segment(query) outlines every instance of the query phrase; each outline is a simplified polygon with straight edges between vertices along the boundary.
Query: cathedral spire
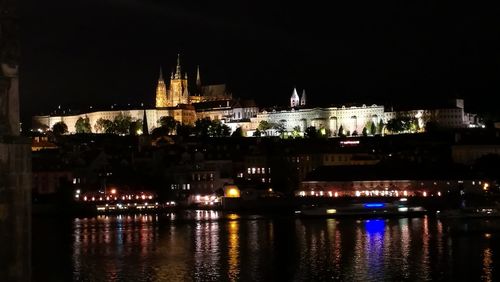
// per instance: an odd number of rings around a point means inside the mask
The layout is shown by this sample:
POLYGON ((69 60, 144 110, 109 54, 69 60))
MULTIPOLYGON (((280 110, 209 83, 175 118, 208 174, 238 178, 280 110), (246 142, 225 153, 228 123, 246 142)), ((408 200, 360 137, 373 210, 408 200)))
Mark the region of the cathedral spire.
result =
POLYGON ((176 72, 174 77, 176 78, 174 79, 181 79, 181 71, 180 58, 180 54, 178 53, 177 61, 176 72))
POLYGON ((162 69, 160 65, 159 78, 159 80, 163 80, 162 69))
MULTIPOLYGON (((144 109, 143 112, 143 121, 142 126, 143 124, 142 132, 143 130, 143 135, 149 135, 148 126, 146 111, 146 109, 144 109)), ((160 70, 160 74, 161 76, 161 72, 160 70)))
POLYGON ((306 94, 305 89, 304 89, 301 96, 300 101, 300 106, 306 106, 306 94))
POLYGON ((158 81, 156 91, 156 107, 166 107, 168 106, 167 97, 166 87, 165 82, 163 76, 161 66, 160 69, 158 81))
POLYGON ((291 108, 293 108, 299 106, 300 100, 298 95, 297 92, 296 88, 294 87, 292 95, 290 99, 290 104, 291 108))
POLYGON ((196 81, 196 85, 198 89, 201 89, 201 80, 200 73, 199 64, 197 67, 197 74, 196 81))

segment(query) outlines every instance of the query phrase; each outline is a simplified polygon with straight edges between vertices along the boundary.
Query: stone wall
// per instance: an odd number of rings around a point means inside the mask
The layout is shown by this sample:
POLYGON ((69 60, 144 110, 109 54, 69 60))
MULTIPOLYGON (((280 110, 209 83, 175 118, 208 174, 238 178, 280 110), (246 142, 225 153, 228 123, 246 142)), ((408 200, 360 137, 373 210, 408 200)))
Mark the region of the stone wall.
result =
POLYGON ((17 137, 13 138, 0 137, 0 240, 1 244, 0 251, 0 281, 29 281, 31 273, 31 211, 30 207, 31 197, 31 153, 29 140, 17 137))

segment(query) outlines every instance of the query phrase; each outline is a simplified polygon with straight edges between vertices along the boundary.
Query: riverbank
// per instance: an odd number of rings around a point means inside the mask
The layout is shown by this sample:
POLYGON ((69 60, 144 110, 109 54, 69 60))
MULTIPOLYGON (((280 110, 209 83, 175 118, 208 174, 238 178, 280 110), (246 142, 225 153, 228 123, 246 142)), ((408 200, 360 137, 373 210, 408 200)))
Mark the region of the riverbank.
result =
MULTIPOLYGON (((214 206, 198 206, 179 204, 166 206, 161 204, 156 207, 149 209, 127 209, 97 210, 98 205, 87 203, 84 204, 75 202, 63 204, 59 203, 34 203, 32 211, 34 216, 89 216, 101 214, 120 214, 151 213, 156 214, 172 212, 184 210, 211 210, 218 211, 254 213, 292 214, 306 206, 324 206, 347 207, 351 205, 366 203, 389 203, 402 199, 400 198, 374 197, 352 197, 332 198, 310 197, 274 197, 249 200, 244 200, 240 198, 224 198, 220 205, 214 206)), ((442 211, 456 207, 455 201, 448 197, 411 197, 406 199, 405 203, 409 206, 419 206, 424 208, 427 214, 435 214, 438 210, 442 211)))

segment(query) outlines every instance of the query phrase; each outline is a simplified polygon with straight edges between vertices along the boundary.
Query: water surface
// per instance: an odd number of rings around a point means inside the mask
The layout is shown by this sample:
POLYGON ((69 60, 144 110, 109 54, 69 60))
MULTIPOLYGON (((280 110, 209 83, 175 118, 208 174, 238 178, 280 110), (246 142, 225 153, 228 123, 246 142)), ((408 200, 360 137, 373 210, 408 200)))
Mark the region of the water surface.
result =
POLYGON ((34 218, 33 235, 33 275, 35 281, 430 281, 500 281, 500 234, 489 230, 459 233, 448 233, 448 223, 430 217, 379 219, 302 219, 285 216, 269 216, 229 214, 212 211, 189 211, 160 215, 139 215, 101 216, 68 220, 39 218, 34 218))

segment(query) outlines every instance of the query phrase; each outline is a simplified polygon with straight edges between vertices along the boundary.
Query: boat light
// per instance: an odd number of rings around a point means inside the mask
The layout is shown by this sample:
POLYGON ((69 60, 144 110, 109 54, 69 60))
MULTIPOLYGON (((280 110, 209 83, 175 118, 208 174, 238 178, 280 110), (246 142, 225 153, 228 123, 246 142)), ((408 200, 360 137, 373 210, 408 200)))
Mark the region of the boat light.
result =
POLYGON ((364 204, 364 207, 367 208, 381 208, 385 206, 385 204, 383 203, 368 203, 364 204))

